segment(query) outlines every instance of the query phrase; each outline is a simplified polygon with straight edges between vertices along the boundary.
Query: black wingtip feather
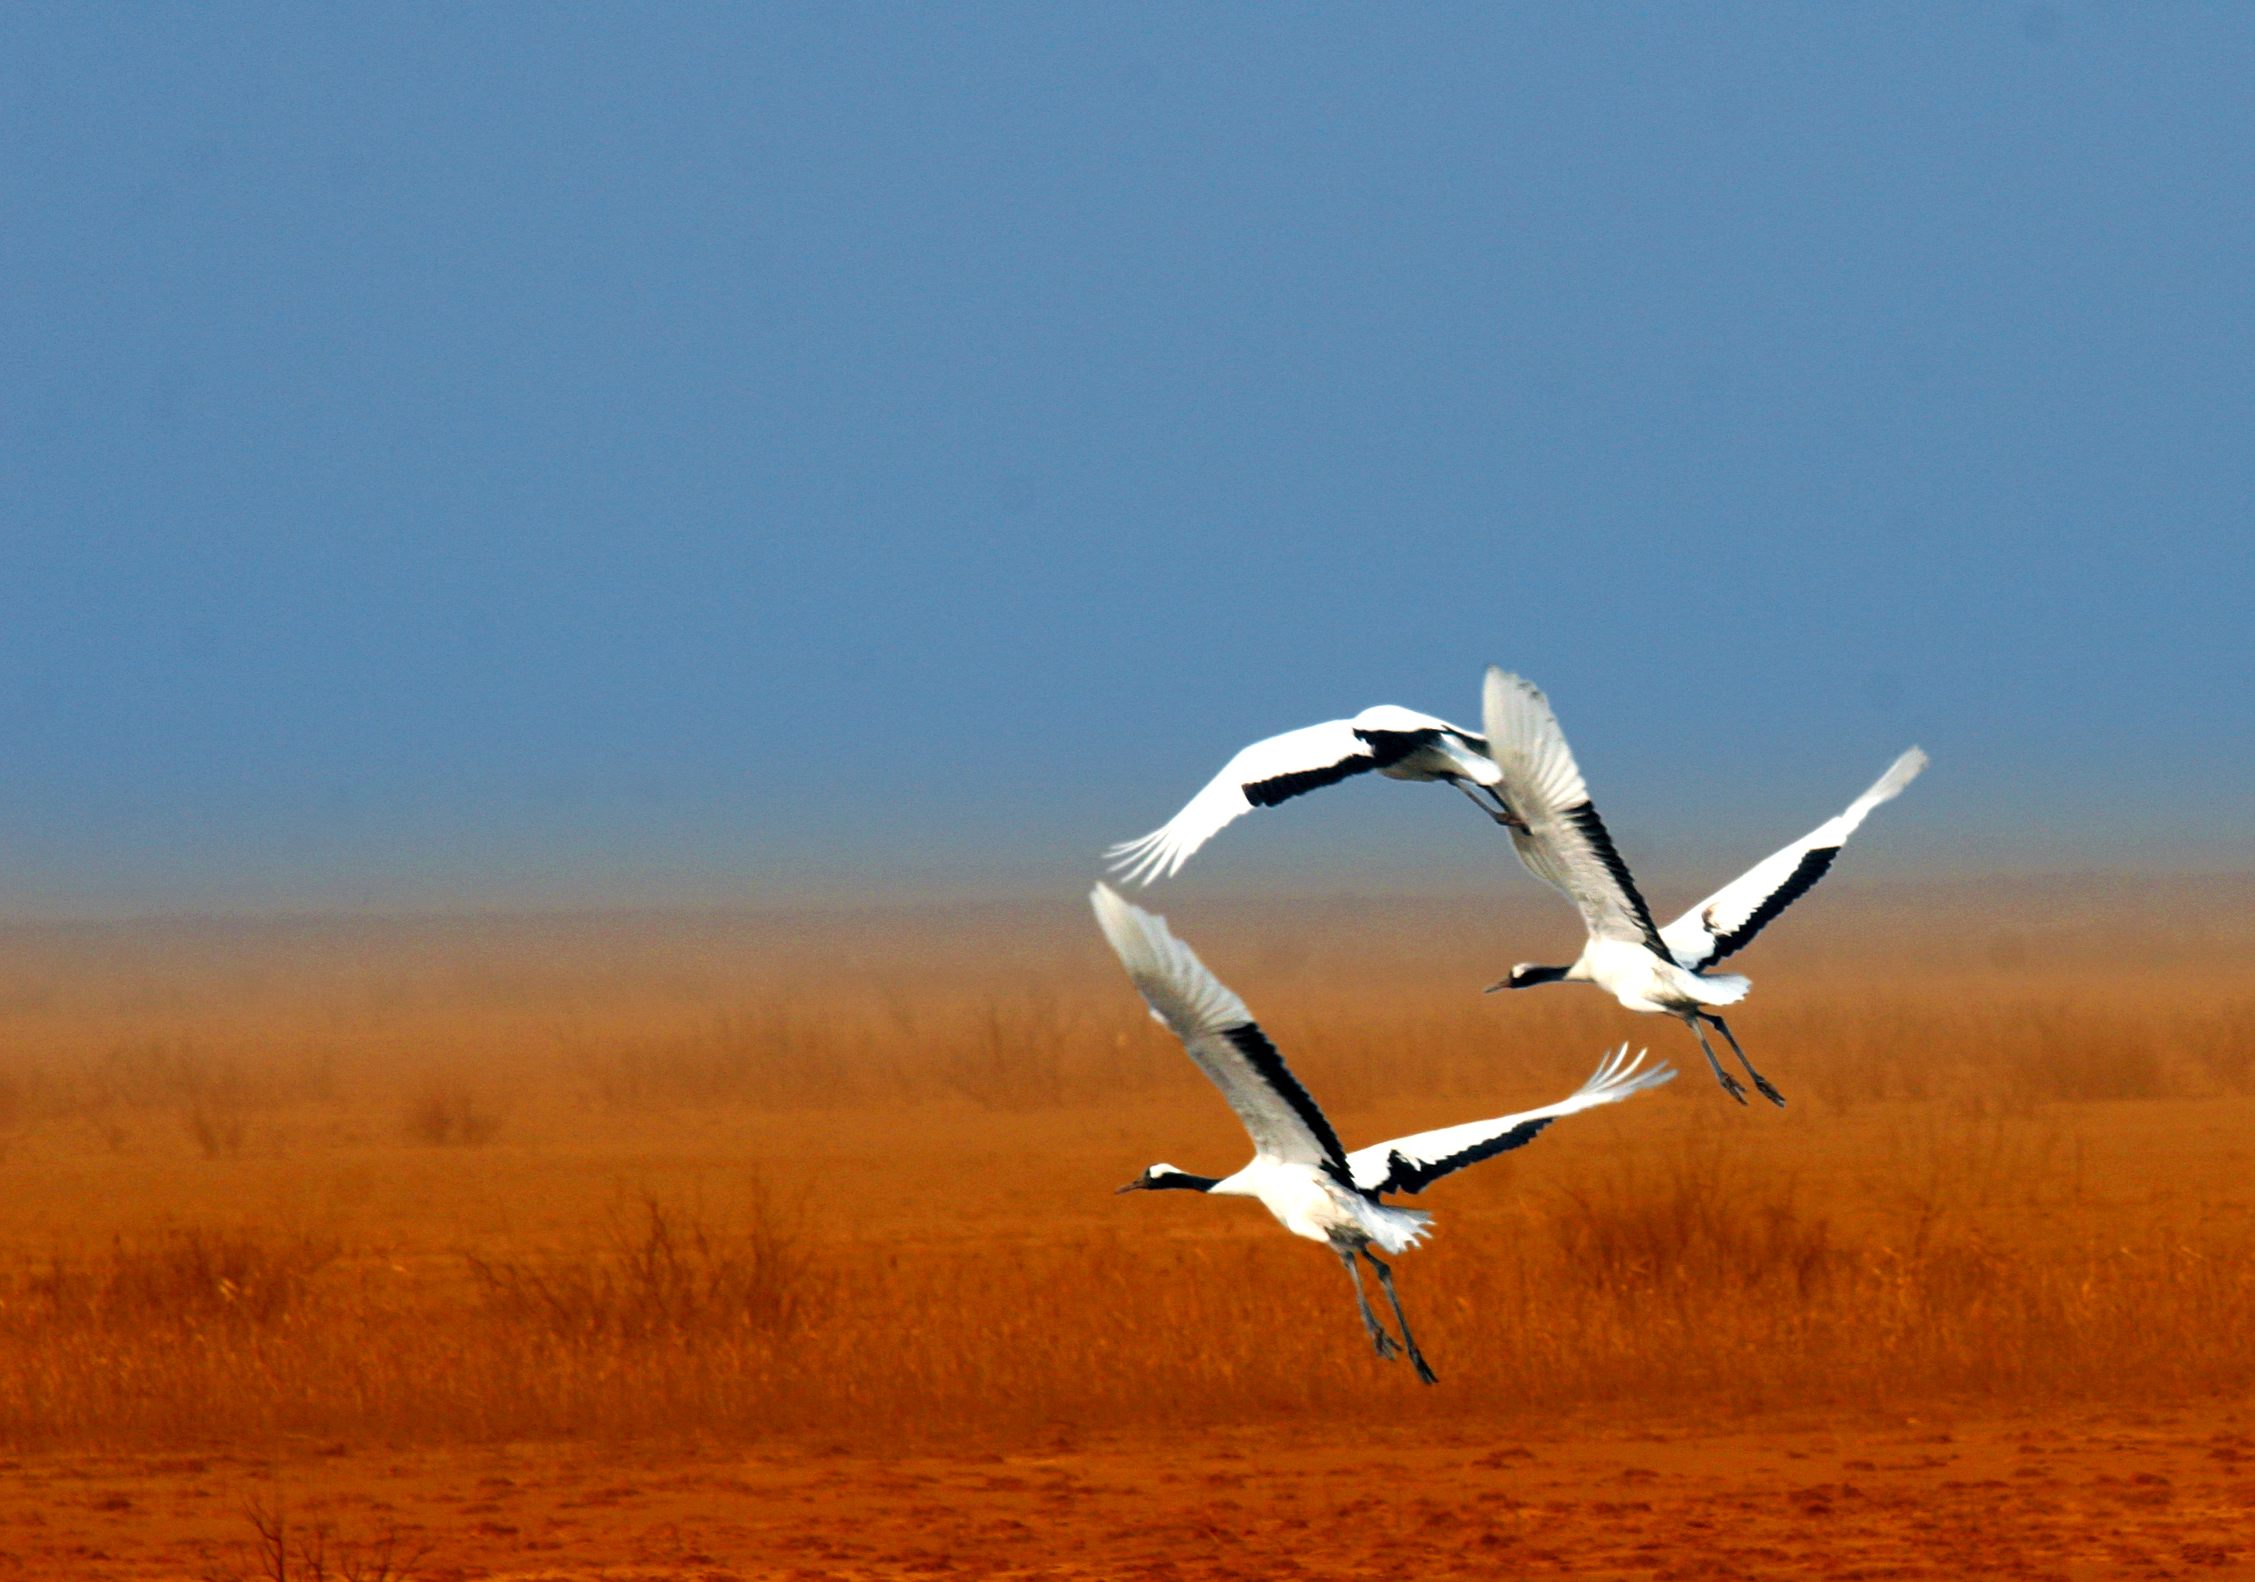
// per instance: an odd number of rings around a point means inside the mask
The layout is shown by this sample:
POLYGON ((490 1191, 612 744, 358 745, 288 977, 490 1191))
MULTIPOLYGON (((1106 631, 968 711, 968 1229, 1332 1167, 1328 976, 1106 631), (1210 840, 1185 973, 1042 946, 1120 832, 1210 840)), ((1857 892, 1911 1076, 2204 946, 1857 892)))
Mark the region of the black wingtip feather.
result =
POLYGON ((1739 928, 1717 939, 1713 950, 1700 967, 1713 965, 1743 948, 1786 908, 1816 884, 1828 870, 1842 848, 1835 846, 1814 848, 1805 853, 1789 878, 1766 898, 1739 928))
POLYGON ((1371 1196, 1392 1191, 1414 1196, 1432 1182, 1490 1157, 1523 1146, 1532 1140, 1558 1117, 1551 1116, 1529 1121, 1443 1159, 1421 1163, 1408 1160, 1396 1151, 1389 1155, 1389 1171, 1385 1180, 1369 1190, 1371 1196))
POLYGON ((1643 931, 1646 944, 1661 957, 1672 962, 1673 958, 1661 938, 1648 906, 1592 803, 1585 801, 1564 811, 1563 817, 1572 824, 1588 843, 1599 862, 1630 903, 1633 914, 1643 931))
POLYGON ((1333 764, 1289 773, 1246 784, 1242 789, 1247 800, 1253 807, 1268 807, 1379 767, 1378 759, 1366 754, 1354 754, 1333 764))
POLYGON ((1286 1101, 1311 1132, 1326 1154, 1326 1168, 1340 1181, 1351 1181, 1344 1150, 1328 1119, 1256 1023, 1248 1023, 1224 1030, 1220 1035, 1239 1051, 1265 1083, 1286 1101))

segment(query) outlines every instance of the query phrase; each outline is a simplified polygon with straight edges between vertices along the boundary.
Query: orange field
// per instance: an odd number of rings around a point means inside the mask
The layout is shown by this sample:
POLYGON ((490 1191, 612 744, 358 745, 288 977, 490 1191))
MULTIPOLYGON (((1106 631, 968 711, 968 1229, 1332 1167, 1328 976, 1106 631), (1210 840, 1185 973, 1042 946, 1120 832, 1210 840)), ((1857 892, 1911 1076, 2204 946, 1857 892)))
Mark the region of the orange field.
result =
POLYGON ((1269 906, 1166 900, 1174 925, 1253 1006, 1350 1145, 1560 1097, 1623 1037, 1683 1069, 1669 1089, 1579 1118, 1425 1193, 1438 1233, 1396 1268, 1437 1388, 1370 1354, 1337 1263, 1245 1202, 1111 1192, 1155 1159, 1218 1175, 1247 1153, 1234 1119, 1134 997, 1080 905, 885 913, 15 927, 0 961, 0 1576, 273 1576, 277 1549, 300 1576, 1083 1576, 2231 1573, 2255 1553, 2255 1421, 2255 885, 2027 884, 1819 893, 1744 960, 1757 988, 1732 1024, 1793 1106, 1740 1108, 1717 1091, 1686 1032, 1572 986, 1481 996, 1511 962, 1570 954, 1563 908, 1342 901, 1269 906))

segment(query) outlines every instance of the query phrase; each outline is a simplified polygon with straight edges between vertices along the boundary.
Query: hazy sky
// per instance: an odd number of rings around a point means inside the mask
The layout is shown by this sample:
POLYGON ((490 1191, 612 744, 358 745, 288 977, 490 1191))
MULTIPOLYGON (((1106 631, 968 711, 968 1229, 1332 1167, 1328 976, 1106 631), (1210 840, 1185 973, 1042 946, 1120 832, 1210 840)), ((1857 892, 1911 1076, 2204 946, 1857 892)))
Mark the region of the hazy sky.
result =
MULTIPOLYGON (((2250 484, 2255 481, 2255 9, 2234 5, 1225 6, 18 6, 0 10, 0 522, 0 914, 592 900, 724 902, 879 890, 1079 888, 1099 846, 1157 824, 1243 741, 1387 700, 1476 724, 1480 667, 1500 661, 1545 684, 1634 863, 1726 866, 1827 816, 1912 740, 1936 765, 1865 837, 1860 873, 2253 866, 2250 484)), ((1442 788, 1373 785, 1245 822, 1215 851, 1205 884, 1479 880, 1493 835, 1442 788)))

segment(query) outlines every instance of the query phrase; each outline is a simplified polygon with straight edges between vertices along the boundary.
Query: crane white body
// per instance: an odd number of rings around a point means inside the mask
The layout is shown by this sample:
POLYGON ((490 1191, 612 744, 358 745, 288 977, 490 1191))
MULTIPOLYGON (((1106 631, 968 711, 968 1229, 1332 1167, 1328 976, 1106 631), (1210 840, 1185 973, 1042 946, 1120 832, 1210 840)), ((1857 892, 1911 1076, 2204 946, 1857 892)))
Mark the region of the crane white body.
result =
POLYGON ((1237 1172, 1206 1189, 1209 1195, 1251 1197, 1261 1202, 1285 1229, 1297 1236, 1327 1244, 1372 1242, 1391 1255, 1415 1245, 1427 1232, 1431 1216, 1426 1212, 1376 1203, 1360 1192, 1347 1190, 1319 1170, 1258 1155, 1237 1172))
POLYGON ((1559 981, 1591 983, 1605 990, 1627 1009, 1638 1012, 1680 1015, 1693 1006, 1728 1006, 1744 998, 1752 985, 1747 978, 1735 975, 1706 976, 1687 970, 1675 961, 1661 959, 1642 942, 1593 937, 1559 981))

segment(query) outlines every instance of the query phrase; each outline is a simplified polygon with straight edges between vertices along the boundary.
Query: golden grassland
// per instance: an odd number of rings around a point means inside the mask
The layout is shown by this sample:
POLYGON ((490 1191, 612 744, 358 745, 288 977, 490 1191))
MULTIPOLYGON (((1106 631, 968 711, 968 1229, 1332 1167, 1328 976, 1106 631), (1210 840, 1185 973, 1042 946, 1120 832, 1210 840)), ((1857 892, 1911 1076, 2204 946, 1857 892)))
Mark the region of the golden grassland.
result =
POLYGON ((1425 1193, 1438 1234, 1397 1266, 1404 1299, 1441 1387, 1370 1356, 1337 1263, 1243 1202, 1111 1193, 1154 1159, 1220 1174, 1246 1153, 1233 1119, 1134 997, 1077 905, 896 913, 17 927, 0 943, 0 1438, 13 1445, 150 1447, 290 1437, 429 1444, 595 1434, 903 1442, 945 1435, 1022 1440, 1213 1421, 1475 1419, 1631 1410, 1703 1415, 1955 1403, 2145 1403, 2245 1395, 2255 1360, 2255 886, 2000 886, 1819 894, 1746 961, 1758 988, 1732 1022, 1793 1107, 1739 1109, 1716 1090, 1684 1031, 1572 987, 1482 997, 1514 959, 1566 959, 1569 921, 1551 909, 1344 901, 1265 907, 1172 901, 1175 925, 1252 1004, 1350 1144, 1556 1098, 1624 1037, 1682 1068, 1671 1088, 1583 1118, 1425 1193))

